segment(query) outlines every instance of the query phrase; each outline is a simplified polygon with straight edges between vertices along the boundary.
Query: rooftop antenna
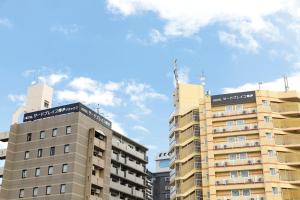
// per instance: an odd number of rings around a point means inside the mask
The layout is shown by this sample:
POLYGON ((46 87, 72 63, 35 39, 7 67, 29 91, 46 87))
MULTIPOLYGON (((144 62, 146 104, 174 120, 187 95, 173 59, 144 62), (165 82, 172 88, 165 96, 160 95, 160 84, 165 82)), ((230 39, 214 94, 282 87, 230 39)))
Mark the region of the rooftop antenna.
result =
POLYGON ((96 110, 97 114, 100 114, 100 104, 97 104, 96 110))
POLYGON ((284 79, 285 91, 286 93, 289 89, 288 78, 285 74, 284 77, 283 76, 284 79))
POLYGON ((261 89, 261 85, 262 87, 263 82, 259 82, 258 84, 259 88, 260 91, 261 89))
POLYGON ((173 70, 174 76, 176 83, 177 86, 178 84, 178 70, 177 59, 174 60, 173 70))
POLYGON ((206 78, 204 71, 202 71, 200 77, 200 79, 201 85, 205 86, 206 82, 205 84, 206 78))

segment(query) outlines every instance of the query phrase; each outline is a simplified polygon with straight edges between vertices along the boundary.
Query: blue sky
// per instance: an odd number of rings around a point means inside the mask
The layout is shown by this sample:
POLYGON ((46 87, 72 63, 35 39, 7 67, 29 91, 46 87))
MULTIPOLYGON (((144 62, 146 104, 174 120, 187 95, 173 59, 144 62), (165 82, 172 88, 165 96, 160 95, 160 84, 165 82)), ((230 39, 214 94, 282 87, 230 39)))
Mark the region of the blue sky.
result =
POLYGON ((250 1, 232 0, 227 2, 196 0, 183 1, 135 0, 90 0, 82 1, 70 0, 60 1, 46 0, 42 1, 34 0, 19 1, 15 0, 0 0, 0 72, 1 76, 0 105, 1 114, 0 131, 8 130, 12 113, 23 102, 27 86, 33 81, 47 82, 55 88, 54 104, 58 105, 78 101, 82 101, 95 109, 99 103, 101 111, 114 122, 116 129, 149 147, 150 169, 154 169, 153 159, 158 152, 168 149, 168 117, 172 110, 172 101, 171 96, 173 89, 172 64, 174 57, 178 59, 181 82, 199 83, 199 76, 203 70, 206 76, 206 89, 215 94, 226 92, 257 89, 257 82, 264 81, 263 88, 279 90, 283 89, 282 75, 289 75, 291 89, 299 89, 300 73, 300 6, 297 0, 260 0, 250 1))

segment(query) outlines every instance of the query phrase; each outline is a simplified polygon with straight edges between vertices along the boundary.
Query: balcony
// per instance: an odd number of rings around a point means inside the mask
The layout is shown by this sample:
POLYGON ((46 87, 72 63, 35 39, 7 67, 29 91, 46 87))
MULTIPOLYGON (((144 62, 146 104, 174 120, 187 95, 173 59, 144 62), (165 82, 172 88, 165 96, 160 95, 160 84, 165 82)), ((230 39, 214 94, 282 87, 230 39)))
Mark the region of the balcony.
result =
POLYGON ((104 168, 104 160, 100 157, 93 156, 92 160, 93 158, 93 165, 95 165, 101 168, 104 168))
POLYGON ((260 141, 258 140, 250 140, 252 141, 248 141, 232 142, 233 143, 227 142, 223 143, 219 143, 214 146, 214 149, 217 150, 230 149, 234 148, 251 147, 255 147, 260 146, 260 141))
POLYGON ((298 200, 300 196, 300 190, 298 189, 282 189, 282 199, 285 200, 298 200))
POLYGON ((217 197, 217 200, 265 200, 265 199, 264 195, 251 195, 249 196, 229 196, 217 197))
POLYGON ((144 199, 144 193, 142 191, 134 189, 132 189, 132 195, 138 197, 142 199, 144 199))
POLYGON ((214 112, 213 115, 214 118, 222 117, 231 116, 237 115, 248 114, 255 114, 257 110, 255 109, 257 108, 247 108, 249 109, 236 110, 232 111, 228 111, 214 112))
POLYGON ((171 168, 170 175, 170 182, 173 182, 175 179, 176 174, 176 170, 174 167, 172 170, 171 168))
POLYGON ((89 199, 90 200, 102 200, 102 198, 97 196, 91 195, 89 199))
POLYGON ((200 157, 197 158, 199 158, 199 162, 198 160, 197 162, 195 156, 194 158, 185 163, 184 163, 181 165, 180 174, 177 175, 182 176, 183 176, 187 174, 193 170, 196 169, 200 169, 200 163, 201 165, 200 157))
POLYGON ((0 149, 0 160, 2 160, 6 158, 6 149, 0 149))
POLYGON ((277 156, 278 161, 281 163, 286 163, 288 165, 300 165, 300 154, 298 153, 281 153, 279 152, 277 156))
POLYGON ((199 136, 200 134, 200 129, 199 125, 195 125, 191 127, 180 133, 178 139, 178 143, 182 143, 188 140, 189 139, 193 138, 195 136, 199 136))
POLYGON ((91 183, 98 186, 103 187, 103 178, 102 177, 98 177, 93 175, 91 177, 91 183))
POLYGON ((176 145, 176 141, 174 133, 171 139, 170 138, 169 145, 170 149, 174 147, 176 145))
POLYGON ((296 183, 300 183, 300 171, 298 170, 280 170, 279 172, 280 180, 285 181, 293 182, 296 183))
POLYGON ((144 181, 143 178, 139 177, 138 177, 133 174, 128 173, 128 170, 125 174, 126 179, 130 180, 132 182, 140 184, 140 185, 144 185, 144 181))
POLYGON ((282 130, 289 131, 299 131, 300 129, 300 119, 294 118, 289 118, 287 119, 273 119, 273 124, 275 128, 284 129, 282 130))
POLYGON ((171 186, 170 189, 170 199, 174 199, 176 196, 176 186, 171 186))
POLYGON ((143 166, 140 164, 136 164, 136 161, 134 161, 130 160, 127 156, 126 161, 126 165, 130 166, 132 168, 142 172, 145 172, 144 166, 143 166))
POLYGON ((218 167, 236 166, 245 165, 250 165, 261 164, 261 159, 259 158, 250 158, 252 159, 247 159, 231 160, 227 160, 219 161, 215 162, 215 166, 218 167))
POLYGON ((115 190, 131 195, 132 195, 132 189, 127 186, 128 185, 123 185, 118 182, 115 182, 111 180, 110 183, 110 187, 115 190))
POLYGON ((247 184, 262 183, 263 181, 263 176, 251 176, 247 177, 238 177, 232 178, 230 177, 216 178, 216 185, 224 185, 241 184, 247 184))
POLYGON ((174 151, 170 156, 170 163, 173 163, 176 159, 176 155, 174 151))
POLYGON ((199 122, 199 112, 198 110, 195 110, 191 111, 188 113, 180 117, 178 121, 179 127, 183 127, 188 124, 192 122, 199 122))
POLYGON ((196 186, 196 187, 199 186, 200 188, 201 184, 201 176, 199 176, 197 179, 196 176, 198 174, 200 175, 200 173, 197 173, 195 174, 193 175, 195 176, 192 176, 186 180, 181 182, 181 186, 180 187, 182 191, 187 191, 192 188, 196 186))
POLYGON ((179 155, 179 159, 183 159, 188 156, 192 154, 193 153, 199 153, 200 151, 200 142, 196 141, 194 141, 185 146, 181 148, 180 147, 179 155))
POLYGON ((4 167, 0 167, 0 178, 2 178, 3 177, 4 167))
POLYGON ((227 127, 221 127, 215 128, 214 127, 213 132, 217 134, 220 133, 230 132, 239 131, 245 131, 254 130, 258 129, 258 125, 256 124, 245 124, 247 125, 234 126, 230 127, 226 126, 227 127))
POLYGON ((94 140, 94 145, 104 150, 105 150, 105 142, 104 141, 99 139, 95 137, 94 140))
POLYGON ((290 115, 300 113, 300 103, 294 102, 285 102, 283 103, 279 103, 277 104, 273 103, 271 104, 271 108, 273 112, 278 112, 285 115, 290 115))
POLYGON ((0 141, 3 142, 8 142, 9 136, 9 132, 0 132, 0 141))
POLYGON ((121 142, 115 139, 112 139, 112 145, 117 148, 125 152, 129 153, 134 156, 142 160, 143 160, 147 161, 146 158, 145 154, 135 150, 136 149, 134 149, 130 147, 126 144, 125 143, 121 143, 121 142))
POLYGON ((292 134, 288 134, 286 135, 276 135, 275 138, 275 143, 278 145, 285 145, 285 147, 294 148, 300 148, 300 135, 292 134))

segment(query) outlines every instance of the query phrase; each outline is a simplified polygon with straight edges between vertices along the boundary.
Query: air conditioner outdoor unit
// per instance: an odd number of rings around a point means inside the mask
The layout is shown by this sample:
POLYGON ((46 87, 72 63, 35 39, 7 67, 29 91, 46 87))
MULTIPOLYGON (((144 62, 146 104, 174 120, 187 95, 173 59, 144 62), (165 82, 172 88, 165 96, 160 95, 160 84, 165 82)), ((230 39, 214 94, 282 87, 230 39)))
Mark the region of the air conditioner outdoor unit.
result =
POLYGON ((257 160, 257 163, 261 163, 261 160, 257 160))
POLYGON ((255 124, 253 128, 256 129, 259 127, 256 125, 255 124))
POLYGON ((227 147, 227 145, 225 145, 222 147, 226 149, 227 147))
POLYGON ((224 162, 224 166, 227 166, 227 162, 224 162))
POLYGON ((220 185, 220 182, 218 181, 216 181, 216 185, 220 185))
POLYGON ((255 145, 258 146, 259 146, 259 142, 255 142, 255 145))
POLYGON ((218 149, 218 147, 219 146, 215 145, 215 149, 218 149))
POLYGON ((215 163, 215 166, 218 167, 219 165, 219 163, 215 163))
POLYGON ((255 113, 256 111, 256 109, 253 109, 252 112, 255 113))
POLYGON ((95 193, 98 194, 100 194, 100 189, 96 189, 95 193))
POLYGON ((248 164, 252 164, 252 161, 250 160, 248 160, 248 164))
POLYGON ((251 198, 251 200, 256 200, 253 198, 251 198))
POLYGON ((248 183, 249 181, 250 183, 254 181, 252 179, 248 179, 248 183))
POLYGON ((223 129, 222 129, 224 133, 226 130, 224 127, 223 129))
POLYGON ((217 131, 217 129, 214 129, 214 133, 218 132, 217 131))
POLYGON ((245 126, 244 129, 247 130, 250 128, 247 126, 245 126))
POLYGON ((243 114, 246 114, 248 112, 245 110, 244 109, 243 114))
POLYGON ((258 182, 262 182, 262 178, 258 178, 258 182))
POLYGON ((213 117, 217 117, 217 114, 213 114, 213 117))

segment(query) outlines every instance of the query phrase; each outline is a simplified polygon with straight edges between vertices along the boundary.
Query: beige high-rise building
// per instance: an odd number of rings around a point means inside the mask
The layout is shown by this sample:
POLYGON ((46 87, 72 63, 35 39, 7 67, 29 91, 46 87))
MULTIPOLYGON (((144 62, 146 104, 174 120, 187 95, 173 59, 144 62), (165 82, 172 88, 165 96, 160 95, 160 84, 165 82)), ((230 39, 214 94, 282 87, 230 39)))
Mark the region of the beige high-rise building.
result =
POLYGON ((178 84, 174 93, 174 111, 170 117, 170 135, 171 171, 170 175, 171 189, 171 199, 182 200, 257 200, 300 200, 300 93, 295 91, 277 92, 261 90, 209 96, 204 93, 203 85, 183 84, 178 84))
POLYGON ((8 135, 1 137, 2 141, 8 141, 8 146, 4 156, 6 156, 0 199, 7 200, 19 199, 76 200, 115 200, 119 199, 130 200, 135 200, 144 199, 146 184, 146 173, 147 155, 146 157, 147 148, 112 130, 110 121, 80 103, 76 103, 58 107, 26 113, 22 123, 16 123, 12 125, 8 135))

